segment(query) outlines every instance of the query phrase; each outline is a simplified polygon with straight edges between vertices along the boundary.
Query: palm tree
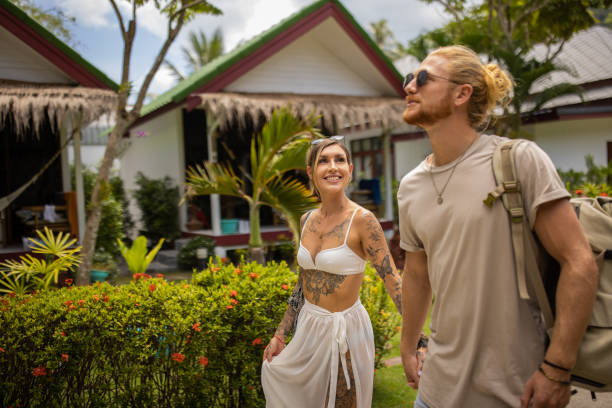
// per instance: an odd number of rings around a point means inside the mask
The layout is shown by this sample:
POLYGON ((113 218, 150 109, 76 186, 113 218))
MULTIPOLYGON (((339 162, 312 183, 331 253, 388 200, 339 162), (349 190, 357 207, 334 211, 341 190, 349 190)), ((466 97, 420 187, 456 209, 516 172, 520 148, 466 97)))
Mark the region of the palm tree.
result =
MULTIPOLYGON (((188 65, 188 75, 196 71, 224 53, 223 35, 219 27, 214 32, 212 38, 208 40, 205 33, 200 30, 196 32, 192 30, 189 34, 189 47, 181 47, 184 57, 188 65)), ((185 77, 176 66, 166 59, 164 63, 167 68, 171 70, 172 74, 178 82, 182 81, 185 77)))
POLYGON ((293 234, 294 240, 299 238, 300 217, 304 212, 314 207, 317 203, 310 190, 300 181, 287 175, 288 171, 305 169, 305 156, 312 139, 321 136, 314 126, 314 118, 310 117, 305 120, 299 120, 291 114, 288 108, 282 108, 275 111, 260 133, 251 140, 250 165, 250 172, 240 167, 243 178, 238 177, 231 164, 207 163, 202 166, 191 167, 187 171, 187 196, 215 194, 234 196, 244 199, 249 204, 250 235, 249 244, 249 258, 261 264, 265 263, 260 226, 259 208, 264 204, 281 212, 293 234), (245 179, 250 180, 250 186, 246 186, 245 179))

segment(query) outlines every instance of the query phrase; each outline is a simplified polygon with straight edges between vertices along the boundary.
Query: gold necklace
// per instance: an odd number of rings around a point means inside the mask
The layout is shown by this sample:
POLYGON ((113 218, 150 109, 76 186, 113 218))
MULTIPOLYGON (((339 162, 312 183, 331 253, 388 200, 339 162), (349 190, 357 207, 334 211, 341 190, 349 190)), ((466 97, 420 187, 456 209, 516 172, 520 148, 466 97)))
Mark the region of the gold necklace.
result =
POLYGON ((452 167, 451 173, 446 182, 441 190, 438 190, 433 174, 432 170, 433 166, 433 155, 432 158, 432 164, 429 169, 429 173, 431 177, 432 183, 437 195, 437 200, 438 205, 441 205, 444 201, 442 196, 452 177, 457 166, 458 166, 459 162, 452 167))

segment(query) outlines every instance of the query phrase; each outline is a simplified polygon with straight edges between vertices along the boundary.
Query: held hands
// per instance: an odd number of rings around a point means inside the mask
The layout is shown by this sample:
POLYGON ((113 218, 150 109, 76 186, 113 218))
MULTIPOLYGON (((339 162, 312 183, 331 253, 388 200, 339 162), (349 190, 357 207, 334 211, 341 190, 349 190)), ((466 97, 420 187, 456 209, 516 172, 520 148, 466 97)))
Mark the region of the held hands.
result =
POLYGON ((542 364, 539 369, 533 374, 526 384, 521 400, 521 408, 526 408, 530 407, 537 408, 560 408, 568 406, 571 394, 569 382, 570 376, 569 372, 564 372, 542 364))
POLYGON ((401 356, 404 369, 407 380, 407 384, 414 389, 418 389, 421 374, 427 351, 427 347, 420 347, 415 353, 411 353, 407 355, 402 354, 401 356))
POLYGON ((285 342, 276 335, 274 335, 265 349, 263 356, 263 360, 268 360, 268 363, 272 361, 273 357, 277 356, 285 347, 285 342))

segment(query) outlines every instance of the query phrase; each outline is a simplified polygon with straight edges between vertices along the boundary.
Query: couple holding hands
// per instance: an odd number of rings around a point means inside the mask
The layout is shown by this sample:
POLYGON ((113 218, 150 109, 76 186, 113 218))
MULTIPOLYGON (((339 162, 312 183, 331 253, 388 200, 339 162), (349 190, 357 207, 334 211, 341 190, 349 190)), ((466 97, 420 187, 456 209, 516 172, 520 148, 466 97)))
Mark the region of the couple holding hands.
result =
POLYGON ((570 399, 569 374, 590 315, 597 283, 597 270, 591 251, 568 200, 569 196, 549 157, 533 142, 522 143, 516 155, 517 169, 527 220, 546 249, 562 266, 557 292, 557 318, 549 345, 535 305, 520 299, 514 267, 510 226, 502 204, 488 209, 481 200, 496 187, 491 162, 493 150, 507 139, 480 133, 494 108, 509 101, 513 80, 496 64, 483 64, 471 49, 453 45, 432 52, 415 72, 405 76, 406 106, 403 121, 422 127, 430 137, 433 153, 402 179, 398 193, 400 245, 405 252, 405 265, 400 279, 377 216, 350 200, 345 193, 354 171, 349 152, 339 136, 314 140, 307 156, 307 171, 314 194, 320 199, 320 207, 302 216, 300 245, 296 256, 301 270, 286 313, 265 350, 262 371, 262 383, 268 407, 348 407, 365 408, 371 406, 374 375, 374 337, 368 314, 358 298, 367 260, 375 268, 402 317, 401 354, 408 385, 419 390, 415 407, 565 407, 570 399), (431 328, 426 364, 418 346, 434 293, 431 328), (284 340, 295 325, 294 335, 287 345, 284 340))

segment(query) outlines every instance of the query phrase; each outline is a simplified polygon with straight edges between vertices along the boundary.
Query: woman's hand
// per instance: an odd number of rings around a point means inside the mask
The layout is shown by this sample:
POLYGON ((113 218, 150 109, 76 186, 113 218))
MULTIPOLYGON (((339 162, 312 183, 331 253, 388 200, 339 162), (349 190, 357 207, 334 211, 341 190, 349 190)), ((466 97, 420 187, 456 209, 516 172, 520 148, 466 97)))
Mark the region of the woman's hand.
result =
POLYGON ((279 340, 275 335, 266 347, 264 351, 263 358, 264 360, 268 360, 268 363, 272 361, 273 357, 277 356, 285 347, 285 344, 279 340))

